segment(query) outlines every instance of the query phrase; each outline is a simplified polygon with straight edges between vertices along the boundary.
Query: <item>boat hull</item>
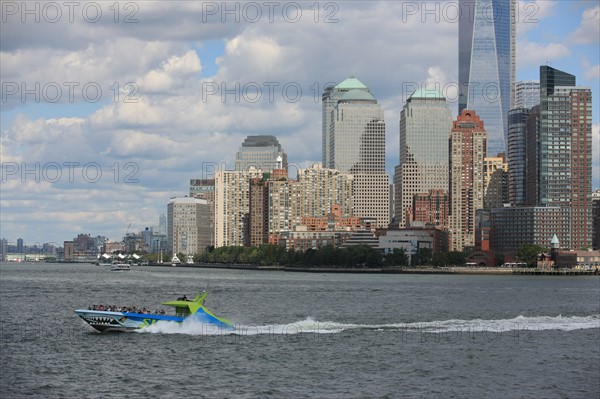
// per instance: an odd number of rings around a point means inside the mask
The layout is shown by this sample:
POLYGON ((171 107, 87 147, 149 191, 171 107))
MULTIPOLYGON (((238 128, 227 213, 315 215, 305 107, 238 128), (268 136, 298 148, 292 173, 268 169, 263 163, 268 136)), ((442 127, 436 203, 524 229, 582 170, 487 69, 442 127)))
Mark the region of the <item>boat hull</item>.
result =
POLYGON ((75 310, 76 314, 89 325, 98 331, 102 332, 107 331, 130 331, 148 327, 159 321, 168 321, 181 323, 188 318, 192 318, 202 323, 215 325, 223 329, 230 330, 234 329, 233 325, 213 315, 208 311, 201 307, 197 313, 186 318, 177 316, 152 314, 146 314, 123 312, 97 311, 91 310, 75 310))

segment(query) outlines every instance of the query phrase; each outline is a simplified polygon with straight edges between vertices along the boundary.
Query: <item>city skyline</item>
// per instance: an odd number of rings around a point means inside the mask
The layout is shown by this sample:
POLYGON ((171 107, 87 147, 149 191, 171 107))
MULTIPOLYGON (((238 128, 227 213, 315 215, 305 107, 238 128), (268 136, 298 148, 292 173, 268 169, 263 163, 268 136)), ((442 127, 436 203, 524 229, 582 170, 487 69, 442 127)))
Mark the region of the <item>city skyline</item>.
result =
MULTIPOLYGON (((135 231, 154 224, 170 197, 186 194, 189 179, 202 178, 224 163, 232 164, 236 150, 245 136, 256 134, 274 134, 289 154, 289 164, 305 166, 321 159, 321 95, 326 84, 354 75, 367 84, 380 103, 386 118, 386 171, 391 174, 398 161, 398 123, 405 98, 424 82, 444 86, 458 80, 458 23, 446 19, 442 8, 439 19, 421 12, 409 16, 406 2, 340 3, 335 14, 322 8, 316 24, 313 12, 304 7, 301 20, 292 23, 279 16, 270 24, 265 13, 260 23, 223 23, 217 17, 202 24, 203 16, 191 6, 166 10, 163 3, 139 3, 138 24, 115 23, 106 8, 104 24, 91 25, 85 20, 68 21, 66 11, 58 25, 40 21, 33 30, 17 16, 2 24, 2 83, 26 83, 26 88, 35 90, 35 82, 40 83, 40 102, 31 93, 21 102, 20 93, 9 95, 14 86, 3 86, 2 121, 2 159, 6 181, 2 183, 2 226, 0 235, 11 242, 20 236, 27 242, 61 242, 82 231, 120 239, 131 222, 135 231), (90 102, 95 82, 102 87, 103 97, 96 103, 90 102), (72 103, 68 95, 67 82, 79 83, 72 103), (293 102, 296 83, 304 92, 298 102, 293 102), (167 29, 152 29, 155 15, 167 29), (56 85, 62 88, 63 98, 54 103, 56 85), (80 88, 89 83, 88 99, 82 99, 80 88), (256 102, 255 88, 262 88, 262 99, 256 102), (292 34, 291 24, 305 35, 292 34), (325 16, 339 22, 324 23, 325 16), (128 95, 138 103, 124 102, 128 95), (269 97, 269 87, 274 88, 272 101, 269 97), (236 92, 224 95, 222 88, 236 92), (16 165, 16 175, 8 175, 16 165)), ((538 79, 539 66, 548 63, 577 76, 577 84, 598 91, 598 77, 597 6, 591 3, 549 2, 518 3, 517 80, 538 79)), ((598 107, 594 105, 594 188, 600 187, 598 152, 598 107)), ((455 117, 457 102, 450 85, 445 87, 455 117)))

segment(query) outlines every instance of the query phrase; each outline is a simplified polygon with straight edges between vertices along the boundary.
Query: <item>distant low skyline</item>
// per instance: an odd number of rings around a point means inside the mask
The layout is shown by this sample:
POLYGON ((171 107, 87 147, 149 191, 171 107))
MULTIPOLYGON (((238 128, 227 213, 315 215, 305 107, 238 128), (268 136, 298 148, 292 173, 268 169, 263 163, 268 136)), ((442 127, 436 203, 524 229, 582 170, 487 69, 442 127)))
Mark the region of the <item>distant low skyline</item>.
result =
MULTIPOLYGON (((453 2, 417 2, 413 1, 274 3, 271 9, 258 10, 247 3, 229 2, 230 12, 221 9, 222 2, 120 2, 118 10, 109 3, 100 2, 78 5, 31 3, 31 9, 22 10, 23 2, 3 2, 0 43, 1 110, 0 114, 2 178, 0 189, 0 236, 14 243, 20 236, 27 244, 69 240, 81 232, 120 240, 126 232, 158 225, 159 215, 165 213, 169 198, 188 194, 189 179, 210 177, 217 167, 232 166, 237 151, 246 136, 260 134, 275 135, 287 153, 292 175, 295 167, 321 161, 321 95, 325 86, 354 75, 368 86, 386 114, 386 171, 391 174, 398 161, 400 112, 408 95, 423 84, 436 85, 448 96, 454 118, 457 112, 458 26, 453 2)), ((539 66, 547 64, 577 76, 577 85, 591 87, 593 98, 593 188, 600 188, 600 31, 600 7, 596 1, 562 1, 519 1, 517 8, 517 81, 539 79, 539 66)))

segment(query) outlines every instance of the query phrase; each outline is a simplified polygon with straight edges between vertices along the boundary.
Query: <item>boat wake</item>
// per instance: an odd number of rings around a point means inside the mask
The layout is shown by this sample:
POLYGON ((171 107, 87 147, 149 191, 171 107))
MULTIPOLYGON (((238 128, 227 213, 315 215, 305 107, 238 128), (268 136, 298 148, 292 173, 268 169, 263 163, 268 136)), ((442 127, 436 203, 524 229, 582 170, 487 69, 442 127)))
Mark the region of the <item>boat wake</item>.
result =
POLYGON ((179 323, 164 321, 160 321, 148 327, 143 328, 137 331, 143 333, 200 335, 238 335, 249 336, 266 334, 275 335, 291 335, 307 333, 314 334, 333 334, 349 330, 364 330, 393 331, 435 334, 452 333, 501 333, 513 331, 536 331, 553 330, 568 331, 600 328, 600 314, 586 316, 537 316, 531 317, 519 316, 512 319, 504 319, 490 320, 478 319, 466 320, 454 319, 439 321, 385 324, 373 325, 340 323, 331 321, 317 321, 309 317, 303 320, 292 323, 258 326, 235 324, 235 330, 226 330, 210 324, 204 324, 192 319, 179 323))

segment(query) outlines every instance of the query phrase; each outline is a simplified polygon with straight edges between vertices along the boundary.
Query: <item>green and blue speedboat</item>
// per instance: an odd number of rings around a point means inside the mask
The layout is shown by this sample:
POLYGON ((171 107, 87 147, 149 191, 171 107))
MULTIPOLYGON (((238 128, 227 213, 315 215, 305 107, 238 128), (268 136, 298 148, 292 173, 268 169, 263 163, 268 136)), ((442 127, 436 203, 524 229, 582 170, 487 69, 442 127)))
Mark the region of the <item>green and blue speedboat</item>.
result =
POLYGON ((184 297, 174 301, 164 302, 161 304, 175 308, 175 315, 158 314, 148 313, 137 313, 137 311, 131 311, 85 310, 81 309, 75 310, 75 313, 93 328, 99 331, 115 331, 134 330, 150 326, 160 321, 168 321, 180 323, 187 319, 192 319, 201 323, 213 325, 223 329, 231 330, 235 329, 233 325, 229 320, 215 316, 204 306, 204 302, 208 296, 208 292, 201 292, 192 300, 188 300, 184 297))

